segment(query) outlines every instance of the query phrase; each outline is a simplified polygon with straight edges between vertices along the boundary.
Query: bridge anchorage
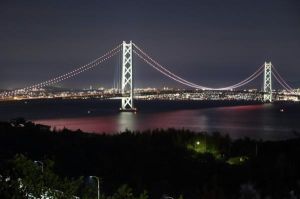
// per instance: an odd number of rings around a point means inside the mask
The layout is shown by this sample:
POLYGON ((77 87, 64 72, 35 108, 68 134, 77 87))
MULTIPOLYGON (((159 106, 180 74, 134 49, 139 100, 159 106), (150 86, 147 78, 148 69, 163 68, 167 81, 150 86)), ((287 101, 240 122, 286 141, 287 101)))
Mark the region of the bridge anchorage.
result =
POLYGON ((125 112, 135 112, 138 110, 134 107, 133 98, 134 93, 133 74, 132 53, 133 52, 132 47, 132 42, 131 40, 128 44, 124 41, 123 40, 122 47, 122 68, 121 73, 122 71, 121 78, 121 94, 122 92, 121 106, 120 111, 125 112))

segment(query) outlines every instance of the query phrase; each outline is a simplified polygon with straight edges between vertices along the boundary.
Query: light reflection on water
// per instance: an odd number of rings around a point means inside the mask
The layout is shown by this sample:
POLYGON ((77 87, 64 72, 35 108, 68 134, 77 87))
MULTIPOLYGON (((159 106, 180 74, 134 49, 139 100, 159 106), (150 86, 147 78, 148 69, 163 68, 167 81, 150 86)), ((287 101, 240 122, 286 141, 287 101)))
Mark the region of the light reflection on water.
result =
POLYGON ((137 118, 137 113, 129 112, 120 112, 117 116, 117 128, 113 131, 108 131, 111 132, 124 132, 126 130, 137 130, 139 129, 136 122, 137 118))
POLYGON ((68 118, 37 120, 34 122, 45 124, 60 129, 66 127, 73 130, 81 129, 82 131, 101 133, 101 132, 114 133, 122 132, 126 130, 139 130, 139 131, 157 128, 168 129, 166 128, 189 129, 198 132, 206 131, 210 133, 216 131, 223 133, 227 133, 234 138, 239 138, 247 136, 258 139, 266 139, 270 140, 279 139, 286 139, 294 136, 292 132, 294 130, 300 132, 300 125, 298 121, 300 114, 298 111, 296 112, 291 109, 286 110, 287 113, 281 113, 278 108, 271 105, 251 105, 249 106, 223 107, 215 108, 188 110, 167 111, 159 112, 142 112, 135 113, 125 112, 96 116, 88 116, 77 118, 68 118))

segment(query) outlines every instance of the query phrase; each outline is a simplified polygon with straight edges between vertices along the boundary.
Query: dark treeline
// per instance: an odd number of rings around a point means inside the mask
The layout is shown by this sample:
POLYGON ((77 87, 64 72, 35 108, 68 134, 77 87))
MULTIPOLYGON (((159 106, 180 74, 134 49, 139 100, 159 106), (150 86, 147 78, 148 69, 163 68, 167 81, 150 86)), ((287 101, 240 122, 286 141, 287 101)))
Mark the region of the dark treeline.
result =
POLYGON ((300 138, 283 141, 257 141, 249 139, 231 140, 229 136, 223 136, 218 133, 209 134, 201 133, 194 133, 187 130, 156 130, 141 132, 126 132, 114 135, 83 133, 79 130, 74 132, 66 129, 59 131, 51 131, 49 127, 18 119, 11 122, 0 122, 0 174, 5 174, 10 161, 18 154, 22 154, 29 159, 45 161, 49 159, 54 162, 53 169, 58 176, 75 179, 92 175, 101 177, 101 191, 110 196, 121 186, 125 184, 133 188, 133 194, 138 195, 147 190, 150 199, 161 198, 163 194, 178 198, 182 195, 184 199, 243 198, 300 198, 300 138))

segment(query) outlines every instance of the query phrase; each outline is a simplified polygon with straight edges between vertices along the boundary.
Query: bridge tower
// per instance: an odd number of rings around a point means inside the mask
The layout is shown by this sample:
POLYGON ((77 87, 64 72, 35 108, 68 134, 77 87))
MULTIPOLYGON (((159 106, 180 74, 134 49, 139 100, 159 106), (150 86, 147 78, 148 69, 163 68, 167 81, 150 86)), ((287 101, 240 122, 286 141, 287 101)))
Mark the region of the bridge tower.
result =
POLYGON ((267 102, 272 102, 272 64, 270 61, 269 63, 265 62, 264 67, 264 101, 267 102))
POLYGON ((122 49, 122 61, 121 78, 121 83, 122 101, 120 111, 136 112, 136 108, 134 108, 133 99, 133 93, 134 89, 133 80, 133 73, 132 54, 132 42, 131 40, 128 44, 124 41, 123 40, 122 49))

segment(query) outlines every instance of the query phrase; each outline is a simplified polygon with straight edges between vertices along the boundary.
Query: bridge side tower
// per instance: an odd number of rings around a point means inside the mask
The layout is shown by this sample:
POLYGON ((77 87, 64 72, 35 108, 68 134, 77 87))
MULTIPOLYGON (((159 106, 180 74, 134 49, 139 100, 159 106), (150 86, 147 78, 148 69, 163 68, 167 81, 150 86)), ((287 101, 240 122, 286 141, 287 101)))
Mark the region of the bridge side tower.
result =
POLYGON ((265 102, 272 102, 273 99, 271 98, 273 97, 272 94, 272 64, 270 61, 269 63, 265 62, 264 67, 264 97, 263 97, 265 102))
POLYGON ((133 80, 133 73, 132 54, 132 42, 131 40, 128 44, 124 41, 123 40, 122 49, 122 58, 121 83, 122 101, 120 111, 127 111, 132 112, 136 111, 136 108, 134 108, 133 99, 133 93, 134 89, 133 80))

